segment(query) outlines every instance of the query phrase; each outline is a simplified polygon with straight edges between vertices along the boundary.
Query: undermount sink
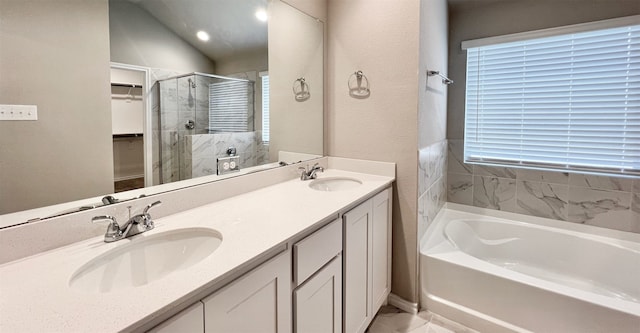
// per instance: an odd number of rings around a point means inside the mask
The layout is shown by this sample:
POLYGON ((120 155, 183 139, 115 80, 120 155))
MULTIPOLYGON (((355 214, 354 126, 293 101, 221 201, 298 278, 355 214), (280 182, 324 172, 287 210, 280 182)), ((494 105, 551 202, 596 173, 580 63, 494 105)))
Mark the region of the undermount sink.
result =
POLYGON ((141 286, 162 278, 173 272, 185 269, 198 263, 214 252, 220 245, 222 241, 222 235, 215 230, 204 228, 186 228, 154 234, 138 238, 111 250, 91 260, 77 270, 71 277, 69 284, 72 288, 91 292, 104 293, 120 289, 141 286))
POLYGON ((363 184, 361 181, 353 178, 343 177, 330 177, 328 178, 316 179, 309 184, 309 187, 315 190, 322 191, 330 191, 328 192, 346 190, 355 188, 363 184))

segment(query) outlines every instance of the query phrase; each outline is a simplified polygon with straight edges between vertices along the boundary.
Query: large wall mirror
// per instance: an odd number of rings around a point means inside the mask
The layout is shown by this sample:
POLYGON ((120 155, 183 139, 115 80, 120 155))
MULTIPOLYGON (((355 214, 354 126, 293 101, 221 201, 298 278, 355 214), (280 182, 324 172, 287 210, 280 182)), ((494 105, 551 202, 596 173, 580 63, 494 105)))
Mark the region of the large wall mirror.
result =
POLYGON ((324 23, 280 0, 0 0, 0 102, 8 112, 23 110, 12 106, 37 106, 37 120, 0 120, 0 228, 106 204, 111 200, 121 201, 297 162, 323 155, 323 51, 324 23))

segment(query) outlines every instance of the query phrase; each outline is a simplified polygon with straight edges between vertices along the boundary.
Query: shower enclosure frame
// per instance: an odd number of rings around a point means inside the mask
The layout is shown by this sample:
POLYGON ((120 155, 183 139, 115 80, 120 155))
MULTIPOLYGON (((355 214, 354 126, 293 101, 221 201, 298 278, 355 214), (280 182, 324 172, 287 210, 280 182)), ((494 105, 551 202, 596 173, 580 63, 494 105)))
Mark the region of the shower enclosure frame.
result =
MULTIPOLYGON (((227 81, 245 82, 251 84, 252 94, 251 98, 252 114, 255 114, 255 81, 250 79, 238 78, 199 72, 191 72, 185 74, 177 75, 157 80, 158 88, 158 105, 157 110, 152 110, 153 114, 157 112, 158 132, 157 139, 158 145, 157 149, 159 166, 159 184, 189 179, 193 178, 187 170, 185 160, 187 152, 185 145, 185 135, 210 134, 208 119, 209 115, 209 108, 202 110, 199 104, 198 96, 201 96, 198 89, 200 78, 216 79, 227 81), (175 108, 176 116, 174 133, 163 123, 163 102, 162 85, 168 83, 173 84, 175 81, 175 99, 169 103, 176 103, 175 108), (189 96, 186 104, 180 97, 184 98, 184 91, 180 91, 181 87, 180 80, 183 80, 188 77, 189 96), (207 120, 204 124, 198 118, 198 113, 207 113, 207 120), (189 98, 193 98, 193 105, 191 105, 189 98), (185 117, 185 113, 189 113, 192 115, 185 117), (193 127, 187 126, 187 122, 193 127), (174 134, 175 137, 167 137, 174 134), (193 97, 191 90, 194 89, 193 97), (168 176, 166 172, 172 173, 168 176), (175 145, 172 140, 175 140, 175 145)), ((206 90, 208 95, 208 82, 206 90)), ((207 104, 211 100, 207 98, 207 104)))

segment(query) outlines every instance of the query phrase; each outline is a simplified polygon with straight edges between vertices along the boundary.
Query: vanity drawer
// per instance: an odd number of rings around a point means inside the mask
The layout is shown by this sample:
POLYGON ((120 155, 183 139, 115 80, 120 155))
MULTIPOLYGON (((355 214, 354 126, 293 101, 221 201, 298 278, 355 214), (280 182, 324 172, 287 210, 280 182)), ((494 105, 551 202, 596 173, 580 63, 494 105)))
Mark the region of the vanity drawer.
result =
POLYGON ((338 219, 298 242, 293 246, 294 262, 294 280, 297 286, 302 283, 338 254, 342 251, 342 220, 338 219))

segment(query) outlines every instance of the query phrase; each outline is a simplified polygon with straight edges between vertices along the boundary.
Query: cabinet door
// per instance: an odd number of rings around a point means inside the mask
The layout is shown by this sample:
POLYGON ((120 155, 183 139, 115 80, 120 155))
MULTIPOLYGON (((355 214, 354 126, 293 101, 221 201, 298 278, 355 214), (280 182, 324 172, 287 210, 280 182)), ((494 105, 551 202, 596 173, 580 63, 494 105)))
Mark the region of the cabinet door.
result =
POLYGON ((204 332, 204 324, 203 303, 199 301, 198 302, 163 322, 149 331, 147 333, 174 333, 179 332, 200 333, 204 332))
POLYGON ((391 263, 391 202, 391 187, 375 196, 373 200, 372 244, 372 295, 373 307, 372 312, 376 314, 382 304, 386 303, 387 297, 390 291, 391 275, 391 271, 390 267, 391 263))
POLYGON ((328 264, 308 280, 301 286, 294 291, 295 333, 340 333, 342 330, 342 256, 338 255, 328 264))
POLYGON ((371 249, 372 200, 368 200, 342 216, 345 230, 344 257, 344 301, 344 333, 351 333, 364 332, 373 316, 370 287, 372 283, 370 269, 372 264, 371 249))
POLYGON ((205 319, 205 332, 209 333, 220 332, 226 333, 230 332, 283 333, 291 333, 291 260, 290 251, 286 251, 241 277, 203 300, 205 319))

